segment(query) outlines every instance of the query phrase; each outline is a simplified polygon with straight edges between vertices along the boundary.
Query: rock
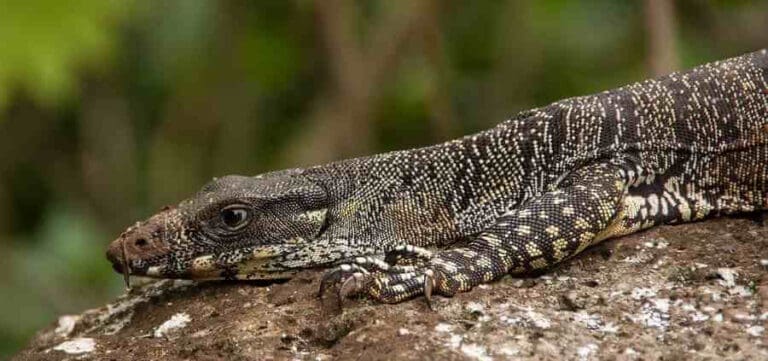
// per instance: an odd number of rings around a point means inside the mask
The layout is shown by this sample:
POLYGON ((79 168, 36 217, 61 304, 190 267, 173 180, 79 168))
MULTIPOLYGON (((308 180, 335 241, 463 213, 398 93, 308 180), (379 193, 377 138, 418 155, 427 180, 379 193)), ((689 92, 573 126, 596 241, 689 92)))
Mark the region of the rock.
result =
POLYGON ((79 355, 89 353, 94 351, 96 346, 95 340, 91 338, 76 338, 71 340, 63 342, 52 348, 56 351, 61 351, 67 354, 79 355))
POLYGON ((189 315, 185 313, 176 313, 168 320, 163 323, 155 329, 153 334, 155 338, 166 337, 178 333, 181 329, 185 328, 191 320, 189 315))
POLYGON ((505 279, 451 298, 437 298, 440 307, 430 311, 422 297, 395 305, 380 305, 364 299, 347 299, 343 303, 315 297, 323 272, 308 272, 286 283, 179 282, 165 281, 144 285, 101 308, 61 317, 36 335, 14 360, 197 360, 415 360, 430 359, 463 360, 614 359, 618 360, 695 359, 768 359, 765 325, 767 319, 765 266, 755 259, 765 258, 768 241, 768 228, 743 219, 720 218, 701 223, 662 227, 602 244, 602 250, 589 250, 542 278, 505 279), (618 256, 604 259, 600 253, 619 244, 618 256), (756 280, 756 291, 746 296, 742 292, 750 280, 756 280), (753 242, 735 242, 739 231, 749 233, 753 242))

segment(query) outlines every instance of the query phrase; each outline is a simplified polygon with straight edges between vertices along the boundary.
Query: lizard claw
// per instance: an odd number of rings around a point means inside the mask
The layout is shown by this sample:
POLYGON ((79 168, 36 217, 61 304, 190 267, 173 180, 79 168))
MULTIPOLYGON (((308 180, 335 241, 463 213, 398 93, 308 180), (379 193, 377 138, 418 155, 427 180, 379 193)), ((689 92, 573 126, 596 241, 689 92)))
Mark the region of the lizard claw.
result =
POLYGON ((424 273, 424 277, 423 292, 427 305, 430 310, 434 310, 432 306, 432 295, 435 284, 435 280, 434 271, 431 269, 427 269, 424 273))
POLYGON ((334 269, 325 273, 321 281, 319 289, 317 296, 318 298, 322 297, 325 293, 326 289, 332 284, 338 282, 341 278, 341 272, 342 272, 340 268, 334 268, 334 269))
POLYGON ((343 282, 339 290, 339 300, 342 300, 347 297, 358 293, 362 290, 365 283, 366 276, 362 273, 358 272, 355 272, 348 278, 343 282))
POLYGON ((321 281, 318 294, 318 297, 322 297, 327 289, 332 285, 342 281, 344 285, 348 279, 344 277, 351 274, 352 278, 357 274, 361 276, 369 273, 366 269, 356 264, 342 264, 328 272, 324 275, 321 281))
POLYGON ((339 295, 345 297, 348 295, 359 292, 362 288, 364 283, 364 279, 374 273, 384 273, 388 271, 392 268, 389 264, 379 259, 372 257, 357 257, 350 263, 342 264, 325 274, 321 281, 318 297, 322 297, 325 293, 328 287, 339 282, 343 283, 339 291, 339 295), (355 282, 350 283, 351 279, 355 282))
POLYGON ((320 282, 319 298, 326 294, 327 289, 333 285, 340 284, 338 291, 339 303, 350 296, 362 293, 383 302, 398 302, 422 293, 425 297, 428 305, 432 310, 432 295, 438 290, 437 283, 438 276, 433 266, 421 265, 405 265, 391 264, 398 261, 398 257, 405 256, 422 260, 429 260, 432 256, 431 252, 415 246, 402 246, 395 249, 392 254, 387 255, 388 260, 384 261, 380 259, 369 257, 359 257, 354 259, 352 263, 340 265, 327 273, 320 282))

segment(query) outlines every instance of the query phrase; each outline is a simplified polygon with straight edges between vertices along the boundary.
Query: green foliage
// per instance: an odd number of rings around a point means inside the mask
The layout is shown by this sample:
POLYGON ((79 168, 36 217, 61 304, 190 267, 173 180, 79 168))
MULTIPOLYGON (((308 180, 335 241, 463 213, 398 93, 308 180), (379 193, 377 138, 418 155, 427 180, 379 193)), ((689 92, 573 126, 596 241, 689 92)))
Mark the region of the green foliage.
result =
POLYGON ((103 269, 109 265, 103 258, 103 249, 94 246, 109 237, 94 222, 94 218, 82 209, 54 205, 49 211, 44 222, 36 232, 23 239, 15 239, 16 247, 3 253, 8 260, 0 269, 7 277, 0 279, 0 299, 0 333, 3 337, 0 343, 0 353, 6 353, 20 344, 42 325, 48 324, 62 314, 95 306, 90 300, 104 298, 120 289, 120 282, 103 269))
POLYGON ((115 29, 114 24, 118 17, 126 13, 127 2, 114 0, 80 0, 68 1, 46 0, 6 0, 0 2, 0 91, 0 107, 5 103, 16 86, 20 87, 31 94, 36 100, 44 104, 53 104, 78 92, 76 72, 84 65, 93 65, 103 61, 108 55, 114 42, 115 29))
MULTIPOLYGON (((121 292, 120 280, 103 257, 106 245, 128 225, 192 193, 212 177, 229 173, 248 174, 294 166, 305 161, 288 157, 292 150, 307 148, 314 137, 332 138, 336 143, 362 139, 369 143, 363 152, 415 147, 486 128, 520 111, 562 98, 608 89, 647 77, 647 31, 642 2, 603 0, 584 2, 562 1, 475 1, 437 0, 405 31, 399 27, 419 8, 383 0, 344 2, 349 8, 327 8, 335 3, 318 0, 268 1, 144 0, 0 0, 0 155, 0 295, 0 359, 22 346, 34 331, 54 321, 57 315, 99 306, 121 292), (360 64, 336 57, 350 48, 385 57, 383 76, 371 87, 370 102, 339 90, 345 75, 365 85, 370 81, 364 68, 381 59, 367 58, 360 64), (340 118, 355 105, 365 108, 355 126, 338 129, 321 115, 331 114, 340 118), (397 44, 390 55, 370 46, 378 36, 397 44), (330 25, 347 24, 346 34, 332 34, 330 25)), ((676 1, 676 53, 684 67, 766 47, 768 1, 676 1)))

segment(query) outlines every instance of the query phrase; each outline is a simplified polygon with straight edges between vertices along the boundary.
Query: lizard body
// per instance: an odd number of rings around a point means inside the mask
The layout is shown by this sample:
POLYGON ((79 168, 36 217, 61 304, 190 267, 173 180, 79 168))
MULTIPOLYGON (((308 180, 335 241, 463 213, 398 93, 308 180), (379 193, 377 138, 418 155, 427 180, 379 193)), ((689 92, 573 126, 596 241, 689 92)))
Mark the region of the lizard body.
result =
POLYGON ((570 98, 522 113, 486 131, 430 147, 393 152, 300 169, 278 171, 253 177, 229 176, 214 180, 195 196, 129 228, 109 246, 108 257, 119 272, 165 278, 236 279, 285 278, 302 269, 342 264, 331 274, 346 279, 345 286, 384 302, 398 302, 422 293, 452 295, 510 273, 526 273, 553 266, 604 239, 627 234, 661 224, 693 221, 716 215, 768 209, 768 52, 764 50, 589 96, 570 98), (373 256, 387 254, 384 260, 373 256))

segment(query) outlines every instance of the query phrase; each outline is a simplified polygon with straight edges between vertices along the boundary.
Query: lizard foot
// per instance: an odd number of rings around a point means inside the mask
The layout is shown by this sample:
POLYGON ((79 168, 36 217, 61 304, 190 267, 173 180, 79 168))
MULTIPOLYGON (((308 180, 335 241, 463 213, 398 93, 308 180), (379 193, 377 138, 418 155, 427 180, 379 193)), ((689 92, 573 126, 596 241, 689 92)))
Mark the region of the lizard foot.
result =
POLYGON ((320 286, 318 296, 324 295, 327 289, 335 284, 341 283, 339 290, 340 300, 351 295, 357 294, 369 284, 373 275, 382 274, 389 272, 402 273, 406 273, 414 267, 394 265, 373 257, 357 257, 350 263, 342 264, 332 269, 323 276, 320 286))
POLYGON ((407 272, 390 272, 371 275, 372 279, 362 291, 369 296, 383 303, 397 303, 423 294, 429 307, 432 308, 432 294, 440 294, 446 296, 452 296, 462 288, 459 280, 451 275, 440 263, 431 261, 427 264, 416 266, 411 266, 407 272))
POLYGON ((460 282, 454 278, 448 270, 447 265, 429 251, 419 247, 411 246, 400 246, 387 254, 384 261, 370 257, 357 257, 353 263, 340 265, 326 274, 321 283, 320 295, 324 294, 326 289, 332 284, 341 283, 338 291, 340 300, 352 295, 362 294, 383 303, 396 303, 423 294, 430 308, 433 292, 452 297, 460 288, 460 282))

